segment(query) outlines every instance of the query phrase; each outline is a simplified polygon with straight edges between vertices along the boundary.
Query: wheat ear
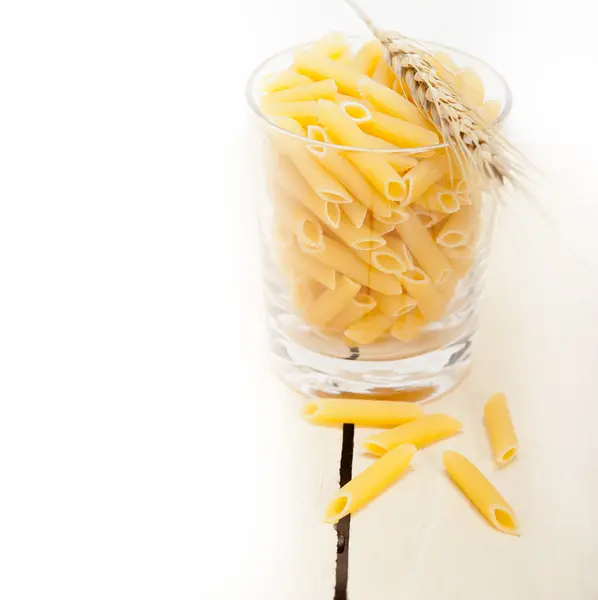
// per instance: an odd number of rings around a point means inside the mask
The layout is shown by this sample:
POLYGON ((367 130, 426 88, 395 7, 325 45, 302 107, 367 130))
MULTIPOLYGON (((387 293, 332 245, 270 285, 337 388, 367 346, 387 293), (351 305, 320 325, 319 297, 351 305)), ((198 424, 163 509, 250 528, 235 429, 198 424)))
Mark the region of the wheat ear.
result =
POLYGON ((461 172, 465 175, 471 171, 482 174, 493 182, 504 184, 508 182, 519 185, 523 171, 519 166, 513 149, 475 110, 468 106, 467 102, 454 86, 441 75, 434 66, 432 55, 423 45, 397 32, 383 30, 377 27, 364 11, 352 0, 345 0, 364 22, 383 45, 387 61, 399 79, 405 86, 414 103, 426 118, 432 122, 452 150, 461 172))

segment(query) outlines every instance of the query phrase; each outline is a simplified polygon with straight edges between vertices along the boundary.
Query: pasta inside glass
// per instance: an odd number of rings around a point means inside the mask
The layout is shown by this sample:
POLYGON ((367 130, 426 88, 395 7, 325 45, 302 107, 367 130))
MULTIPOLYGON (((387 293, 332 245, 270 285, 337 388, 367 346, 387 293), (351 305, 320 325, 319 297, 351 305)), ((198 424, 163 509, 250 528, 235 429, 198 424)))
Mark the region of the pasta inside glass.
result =
MULTIPOLYGON (((334 45, 322 41, 285 51, 265 61, 250 78, 246 94, 255 118, 252 158, 256 163, 268 322, 274 364, 285 382, 304 393, 330 396, 351 394, 373 397, 429 389, 423 399, 445 392, 460 381, 469 367, 476 315, 495 212, 495 201, 481 185, 474 185, 464 166, 450 151, 402 91, 403 87, 383 64, 372 40, 336 37, 334 45)), ((498 127, 510 111, 510 92, 502 77, 484 62, 449 48, 427 44, 463 89, 484 114, 497 115, 493 126, 498 127)))

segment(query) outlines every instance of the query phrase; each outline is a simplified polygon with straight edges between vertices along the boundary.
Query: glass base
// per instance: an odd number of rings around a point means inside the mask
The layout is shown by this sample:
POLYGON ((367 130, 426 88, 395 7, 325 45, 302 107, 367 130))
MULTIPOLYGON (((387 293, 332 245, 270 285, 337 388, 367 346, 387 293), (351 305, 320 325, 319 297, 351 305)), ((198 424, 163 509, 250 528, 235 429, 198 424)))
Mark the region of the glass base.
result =
POLYGON ((321 397, 333 397, 337 396, 410 401, 426 401, 446 393, 459 384, 466 376, 471 363, 473 333, 469 333, 441 347, 424 353, 392 360, 364 360, 359 348, 348 348, 344 358, 330 356, 312 351, 285 337, 271 328, 271 348, 276 371, 285 383, 302 394, 321 397))

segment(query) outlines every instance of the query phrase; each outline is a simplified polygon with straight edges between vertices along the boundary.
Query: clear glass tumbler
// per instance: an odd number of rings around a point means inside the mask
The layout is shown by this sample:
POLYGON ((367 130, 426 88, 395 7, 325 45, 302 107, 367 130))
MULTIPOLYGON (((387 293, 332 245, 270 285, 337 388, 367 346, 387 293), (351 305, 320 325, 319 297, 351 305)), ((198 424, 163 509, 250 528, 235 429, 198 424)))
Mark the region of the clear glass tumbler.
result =
MULTIPOLYGON (((418 194, 418 187, 429 174, 410 177, 410 170, 422 163, 440 163, 447 150, 443 143, 404 149, 372 137, 366 148, 333 144, 318 116, 312 114, 313 104, 304 103, 295 117, 303 131, 295 131, 281 118, 264 113, 262 99, 263 81, 291 66, 296 47, 267 59, 251 76, 246 95, 254 117, 252 152, 257 183, 267 311, 271 351, 276 370, 286 384, 303 393, 322 396, 345 396, 424 400, 446 392, 462 381, 470 366, 477 313, 494 222, 496 201, 481 189, 474 189, 450 167, 424 192, 409 203, 393 202, 393 194, 418 194), (384 186, 376 179, 379 169, 390 166, 400 177, 384 186)), ((461 68, 472 68, 483 80, 486 96, 494 101, 496 126, 506 118, 511 106, 511 94, 503 78, 483 61, 447 47, 426 43, 429 49, 447 54, 461 68)), ((341 97, 342 112, 367 132, 376 133, 360 120, 369 118, 358 99, 341 97)), ((349 38, 352 45, 358 46, 364 40, 349 38)))

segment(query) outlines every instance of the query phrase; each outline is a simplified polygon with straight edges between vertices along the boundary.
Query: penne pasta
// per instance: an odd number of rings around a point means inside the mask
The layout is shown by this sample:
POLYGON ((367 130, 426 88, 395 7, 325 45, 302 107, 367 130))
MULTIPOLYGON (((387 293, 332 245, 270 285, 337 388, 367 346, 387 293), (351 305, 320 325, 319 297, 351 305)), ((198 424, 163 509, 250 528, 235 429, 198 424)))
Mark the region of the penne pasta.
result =
POLYGON ((407 187, 407 193, 404 202, 406 204, 412 203, 425 194, 431 186, 443 178, 447 173, 449 169, 449 163, 445 155, 439 155, 421 161, 403 176, 407 187))
POLYGON ((472 213, 470 207, 462 207, 459 211, 453 214, 446 222, 436 238, 437 245, 449 248, 456 248, 465 246, 470 242, 472 233, 472 213))
POLYGON ((291 275, 290 279, 291 285, 291 298, 294 308, 303 316, 304 316, 306 309, 315 299, 322 290, 317 287, 314 282, 307 279, 303 279, 295 275, 291 275))
POLYGON ((372 76, 378 64, 379 59, 382 57, 383 51, 381 43, 377 40, 372 40, 363 44, 356 54, 353 63, 355 69, 369 77, 372 76))
POLYGON ((418 268, 414 268, 400 275, 399 278, 401 282, 408 294, 417 300, 419 310, 423 316, 428 321, 435 321, 441 319, 444 314, 444 303, 438 291, 424 271, 418 268))
POLYGON ((396 253, 402 262, 407 267, 405 270, 413 269, 415 266, 412 256, 403 240, 396 234, 394 235, 389 235, 385 237, 386 243, 389 249, 396 253))
POLYGON ((392 250, 386 246, 382 247, 382 248, 372 251, 368 261, 370 264, 383 273, 395 274, 396 275, 403 273, 408 270, 408 266, 404 264, 403 259, 392 250))
POLYGON ((283 259, 286 265, 303 274, 310 279, 316 281, 331 290, 335 290, 336 286, 336 274, 335 270, 328 266, 323 264, 312 257, 302 252, 295 247, 291 246, 284 249, 282 252, 283 259))
POLYGON ((298 72, 307 76, 315 80, 332 79, 336 82, 337 87, 340 92, 353 96, 359 97, 360 95, 357 82, 363 75, 351 65, 340 63, 319 52, 314 49, 303 49, 296 52, 294 56, 295 67, 298 72))
POLYGON ((389 331, 395 320, 394 318, 386 315, 377 308, 367 314, 360 320, 350 326, 345 332, 345 337, 359 345, 367 345, 372 343, 389 331))
POLYGON ((401 283, 397 277, 379 272, 369 266, 353 252, 343 244, 325 235, 324 238, 323 250, 313 254, 313 257, 364 286, 389 295, 398 294, 402 293, 402 288, 401 283))
POLYGON ((484 409, 485 421, 496 462, 500 465, 505 465, 514 459, 517 454, 518 448, 518 442, 507 403, 506 396, 500 392, 492 396, 487 402, 484 409))
POLYGON ((357 228, 361 228, 364 224, 368 211, 366 207, 362 204, 356 201, 349 204, 345 204, 341 205, 341 209, 347 216, 353 226, 357 228))
POLYGON ((460 454, 450 450, 443 453, 443 461, 446 469, 451 478, 469 500, 488 521, 497 529, 502 532, 514 535, 520 535, 519 524, 513 510, 492 484, 486 478, 470 461, 460 454))
MULTIPOLYGON (((314 145, 309 148, 318 158, 321 162, 361 204, 372 211, 379 217, 392 215, 395 204, 380 194, 367 180, 355 166, 337 151, 332 149, 314 145)), ((324 129, 319 126, 310 126, 307 133, 309 139, 324 142, 329 142, 324 129)))
POLYGON ((388 64, 383 54, 379 59, 377 64, 372 75, 372 80, 387 88, 393 89, 392 88, 396 80, 396 76, 394 72, 388 64))
POLYGON ((349 45, 344 35, 339 32, 332 32, 325 35, 319 40, 313 44, 312 49, 333 60, 339 60, 348 55, 350 55, 350 50, 349 45))
POLYGON ((381 112, 393 117, 430 129, 431 126, 429 122, 411 102, 395 91, 367 77, 359 79, 358 86, 362 96, 376 108, 381 112))
POLYGON ((372 118, 372 114, 368 107, 359 102, 349 101, 343 101, 340 105, 342 112, 354 122, 359 124, 370 121, 372 118))
POLYGON ((457 89, 464 97, 467 103, 473 108, 475 108, 483 104, 484 100, 484 86, 481 78, 474 70, 468 67, 457 72, 455 79, 455 85, 457 89))
MULTIPOLYGON (((397 201, 405 200, 406 192, 406 187, 403 180, 388 162, 384 156, 371 153, 351 152, 347 157, 365 176, 383 196, 390 200, 397 201)), ((327 133, 334 141, 351 146, 367 148, 368 142, 360 128, 332 102, 324 100, 318 100, 318 116, 320 121, 325 127, 327 133)))
POLYGON ((360 291, 360 285, 345 276, 340 276, 334 290, 327 289, 310 304, 306 308, 304 315, 305 320, 314 326, 321 327, 325 325, 341 312, 349 302, 360 291))
POLYGON ((333 320, 328 323, 327 330, 337 333, 342 333, 352 324, 359 320, 376 307, 376 302, 372 296, 360 291, 348 304, 333 320))
POLYGON ((357 511, 379 494, 399 477, 407 468, 416 452, 416 447, 409 445, 404 445, 396 448, 376 461, 343 487, 329 504, 326 510, 325 519, 326 523, 335 523, 347 515, 357 511))
POLYGON ((377 219, 370 217, 369 222, 370 220, 370 227, 377 233, 383 236, 394 230, 395 225, 390 223, 386 223, 377 219))
POLYGON ((279 117, 292 119, 303 125, 315 124, 317 121, 317 105, 315 100, 309 100, 293 102, 273 102, 267 97, 262 101, 261 106, 262 111, 274 122, 276 122, 272 117, 279 117))
POLYGON ((321 398, 315 398, 309 400, 302 410, 303 417, 312 424, 321 425, 334 425, 351 424, 361 427, 393 427, 407 423, 423 416, 424 412, 420 405, 412 402, 390 402, 378 400, 334 398, 327 399, 321 398))
POLYGON ((288 68, 290 69, 273 74, 268 75, 263 82, 262 88, 265 93, 272 93, 302 85, 308 84, 312 82, 310 78, 297 72, 294 68, 288 68))
POLYGON ((487 101, 477 108, 478 114, 483 118, 486 123, 491 125, 497 120, 500 115, 502 109, 502 105, 500 101, 494 100, 490 100, 492 101, 487 101))
POLYGON ((419 336, 421 328, 425 325, 425 320, 420 311, 416 307, 407 313, 397 318, 397 320, 391 329, 391 335, 397 339, 405 343, 411 342, 419 336))
POLYGON ((365 450, 377 456, 382 456, 387 452, 403 444, 411 444, 419 449, 437 441, 443 440, 461 431, 462 425, 459 421, 445 414, 430 414, 396 427, 368 437, 363 444, 365 450))
POLYGON ((452 266, 446 257, 434 241, 431 235, 418 219, 413 212, 407 209, 410 218, 396 225, 396 230, 399 234, 413 256, 423 270, 427 273, 434 283, 441 284, 449 277, 452 271, 452 266))
POLYGON ((322 98, 332 100, 335 96, 337 92, 337 87, 334 80, 329 79, 320 81, 308 83, 272 93, 267 96, 268 103, 280 103, 317 100, 322 98))
POLYGON ((287 160, 281 161, 278 169, 276 173, 276 179, 279 185, 291 196, 300 202, 308 209, 326 226, 333 229, 337 229, 340 226, 341 216, 339 205, 322 200, 313 190, 291 162, 287 160))
POLYGON ((440 140, 438 134, 431 130, 376 111, 372 112, 368 111, 368 117, 364 117, 358 121, 360 128, 367 133, 387 141, 400 148, 414 148, 426 146, 433 146, 439 144, 440 140))
POLYGON ((377 220, 382 223, 395 226, 395 225, 404 221, 409 218, 409 213, 403 208, 397 205, 396 205, 391 209, 391 213, 388 217, 377 215, 377 220))
POLYGON ((388 316, 398 318, 403 316, 413 310, 417 305, 417 301, 406 293, 390 296, 381 294, 371 290, 371 294, 381 312, 388 316))
POLYGON ((359 229, 353 226, 345 215, 341 215, 339 226, 334 230, 335 235, 352 248, 359 250, 372 250, 384 246, 386 242, 384 238, 366 225, 362 225, 359 229))
POLYGON ((443 248, 443 251, 449 260, 453 268, 453 273, 458 279, 464 276, 469 272, 475 261, 475 250, 470 247, 464 246, 465 247, 453 248, 443 248))
POLYGON ((446 70, 454 74, 458 71, 458 66, 449 54, 443 51, 436 51, 433 55, 434 59, 446 70))
POLYGON ((416 202, 427 209, 432 211, 436 211, 447 214, 451 214, 457 212, 460 207, 460 203, 458 195, 453 191, 441 185, 433 184, 424 195, 419 197, 416 202))

